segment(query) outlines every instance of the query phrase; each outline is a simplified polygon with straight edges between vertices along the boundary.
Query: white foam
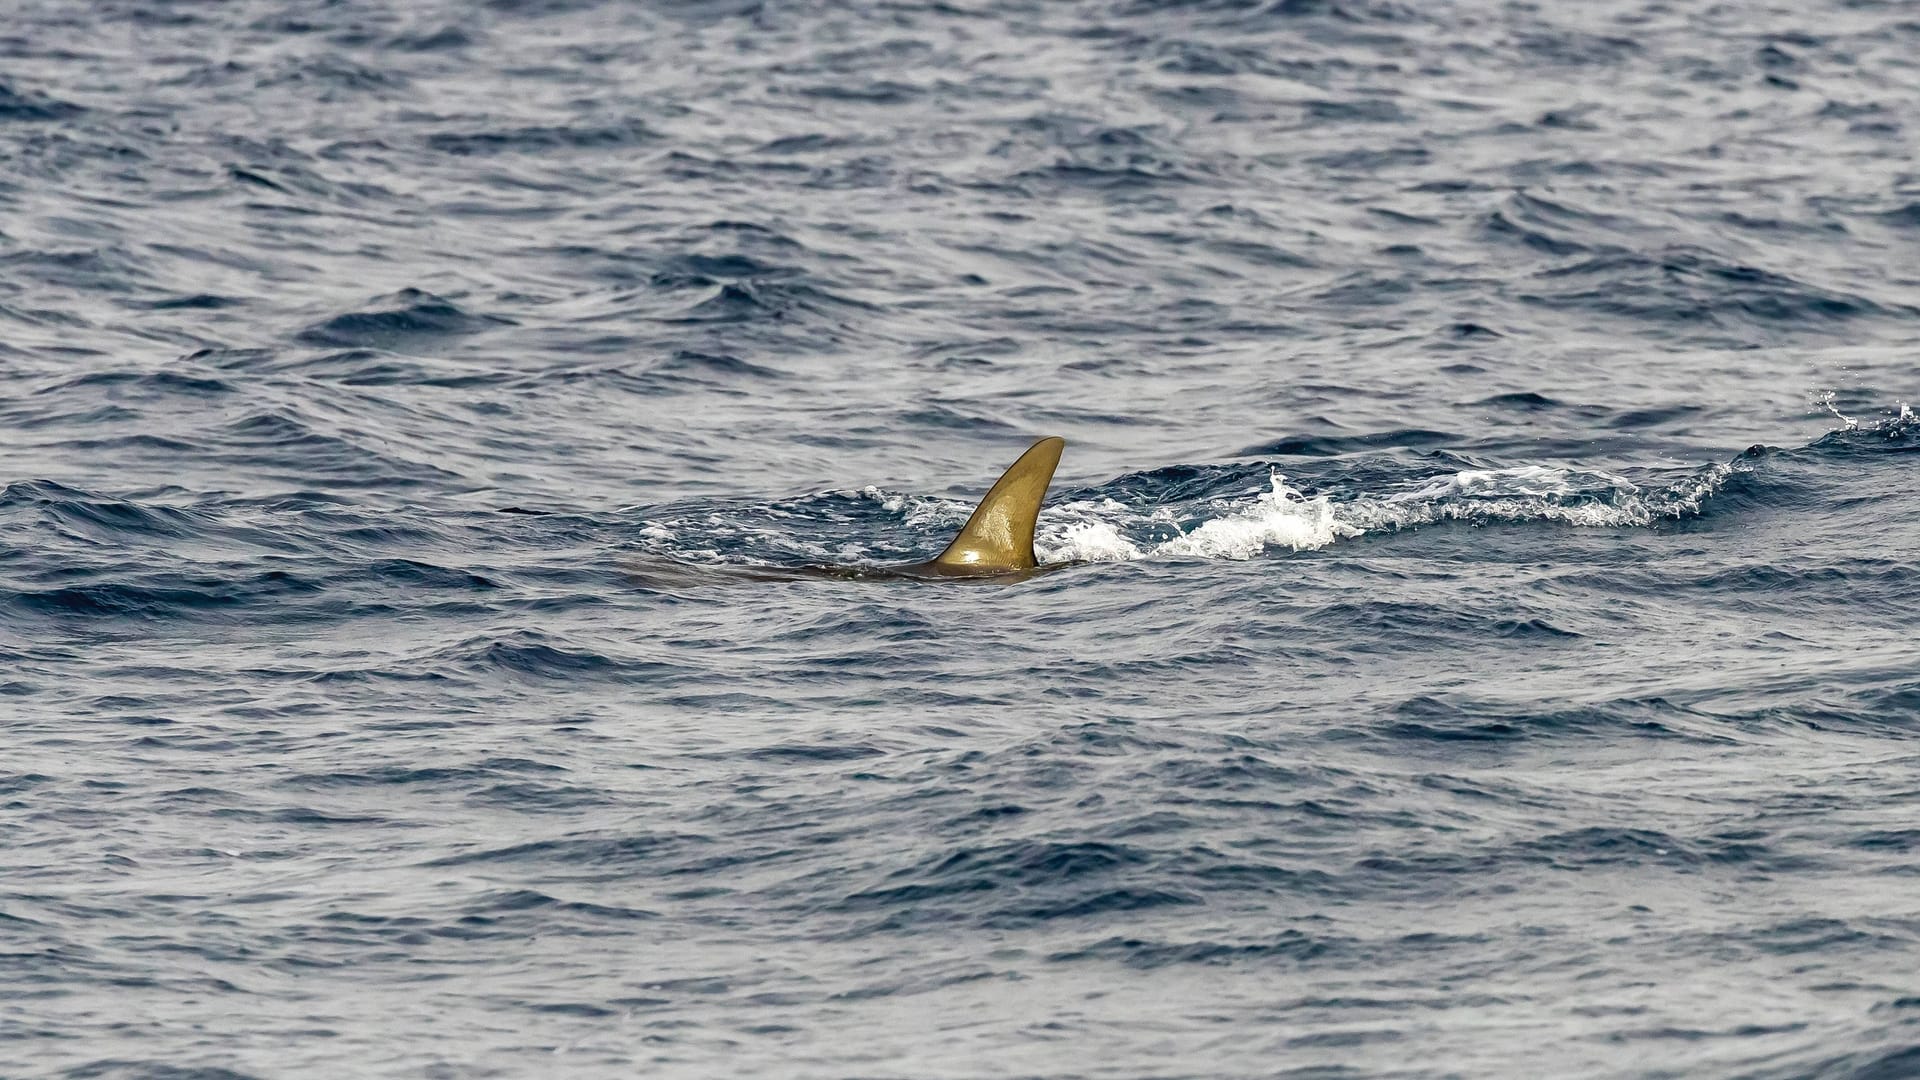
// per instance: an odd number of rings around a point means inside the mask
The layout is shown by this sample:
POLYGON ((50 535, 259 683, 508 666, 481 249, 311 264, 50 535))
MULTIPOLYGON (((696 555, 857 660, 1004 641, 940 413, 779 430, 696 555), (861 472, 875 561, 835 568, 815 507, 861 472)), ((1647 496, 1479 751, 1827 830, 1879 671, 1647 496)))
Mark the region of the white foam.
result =
POLYGON ((1184 533, 1170 508, 1142 515, 1114 501, 1069 503, 1045 513, 1035 548, 1045 563, 1120 561, 1162 555, 1185 555, 1202 559, 1250 559, 1270 548, 1289 548, 1297 553, 1324 547, 1345 536, 1359 536, 1359 529, 1334 518, 1334 508, 1324 495, 1307 498, 1289 486, 1279 473, 1272 473, 1269 489, 1258 493, 1251 502, 1215 504, 1226 513, 1184 533), (1131 525, 1146 525, 1172 537, 1143 547, 1128 538, 1114 518, 1132 516, 1131 525), (1067 525, 1055 525, 1059 517, 1070 517, 1067 525))
POLYGON ((1634 491, 1636 486, 1625 479, 1598 471, 1576 472, 1565 468, 1533 465, 1502 469, 1460 471, 1449 477, 1433 477, 1416 490, 1389 495, 1385 502, 1423 501, 1447 497, 1565 497, 1592 490, 1597 481, 1618 491, 1634 491))
POLYGON ((950 500, 889 492, 869 485, 858 493, 860 497, 876 502, 887 512, 902 515, 903 523, 915 527, 957 526, 965 523, 972 511, 972 507, 950 500))
POLYGON ((1042 563, 1075 562, 1125 561, 1142 558, 1142 549, 1122 535, 1116 526, 1106 521, 1080 521, 1066 525, 1057 536, 1036 537, 1036 552, 1042 563))
POLYGON ((1042 516, 1035 549, 1042 562, 1085 561, 1124 561, 1159 556, 1179 556, 1246 561, 1275 546, 1299 551, 1322 548, 1342 538, 1360 535, 1360 530, 1336 519, 1333 505, 1323 495, 1308 499, 1286 484, 1283 477, 1274 472, 1267 491, 1257 492, 1251 501, 1216 503, 1224 513, 1184 533, 1170 508, 1160 508, 1144 515, 1112 499, 1074 503, 1048 509, 1042 516), (1159 542, 1136 543, 1121 530, 1126 525, 1142 526, 1171 537, 1159 542))
POLYGON ((1332 503, 1323 495, 1308 499, 1287 485, 1278 472, 1270 474, 1271 490, 1259 494, 1252 505, 1206 522, 1186 534, 1158 546, 1153 553, 1243 560, 1252 558, 1270 547, 1286 547, 1296 551, 1322 549, 1339 539, 1359 536, 1363 530, 1336 519, 1332 503))
POLYGON ((1499 470, 1470 470, 1430 480, 1419 489, 1378 499, 1360 499, 1340 507, 1341 518, 1365 531, 1401 529, 1452 521, 1475 523, 1518 523, 1538 521, 1597 528, 1641 527, 1698 512, 1704 500, 1720 489, 1734 469, 1718 464, 1700 475, 1663 488, 1647 491, 1627 479, 1600 471, 1531 466, 1499 470))
POLYGON ((1043 562, 1129 560, 1167 556, 1246 560, 1273 549, 1314 550, 1373 532, 1389 532, 1454 521, 1476 524, 1548 522, 1577 527, 1606 528, 1642 527, 1699 513, 1704 501, 1721 489, 1736 469, 1722 464, 1660 488, 1644 489, 1624 477, 1605 472, 1536 465, 1494 470, 1466 470, 1420 482, 1411 490, 1335 503, 1325 495, 1305 497, 1276 473, 1270 474, 1270 488, 1248 501, 1214 503, 1220 514, 1184 532, 1168 507, 1145 513, 1107 499, 1052 508, 1043 514, 1036 550, 1043 562), (1135 540, 1142 531, 1172 536, 1159 542, 1135 540))

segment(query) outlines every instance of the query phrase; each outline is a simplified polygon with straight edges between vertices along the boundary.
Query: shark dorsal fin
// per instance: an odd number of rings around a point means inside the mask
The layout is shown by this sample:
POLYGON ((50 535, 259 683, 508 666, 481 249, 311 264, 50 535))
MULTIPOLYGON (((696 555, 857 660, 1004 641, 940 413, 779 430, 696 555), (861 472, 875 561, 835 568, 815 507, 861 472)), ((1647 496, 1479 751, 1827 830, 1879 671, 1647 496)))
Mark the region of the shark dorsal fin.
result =
POLYGON ((1066 443, 1061 437, 1045 437, 1035 442, 993 485, 949 547, 929 565, 950 570, 987 572, 1030 569, 1037 565, 1033 549, 1036 518, 1066 443))

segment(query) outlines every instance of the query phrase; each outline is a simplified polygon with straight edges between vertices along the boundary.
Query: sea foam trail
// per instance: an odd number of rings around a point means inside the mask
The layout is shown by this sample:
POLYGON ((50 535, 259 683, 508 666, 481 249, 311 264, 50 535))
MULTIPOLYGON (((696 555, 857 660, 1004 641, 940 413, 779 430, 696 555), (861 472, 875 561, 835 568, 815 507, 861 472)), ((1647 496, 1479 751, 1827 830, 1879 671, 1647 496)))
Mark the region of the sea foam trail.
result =
POLYGON ((1324 495, 1309 497, 1292 488, 1278 472, 1271 474, 1269 490, 1258 493, 1250 503, 1228 504, 1224 513, 1183 532, 1171 512, 1163 510, 1146 515, 1146 526, 1174 531, 1174 537, 1143 547, 1123 534, 1120 523, 1097 516, 1127 509, 1113 500, 1071 504, 1059 509, 1067 513, 1095 515, 1092 520, 1070 521, 1056 533, 1049 527, 1036 541, 1036 553, 1043 562, 1080 561, 1124 561, 1156 556, 1181 556, 1214 559, 1247 560, 1271 548, 1287 548, 1295 551, 1322 549, 1339 539, 1359 536, 1363 530, 1337 519, 1333 503, 1324 495))
MULTIPOLYGON (((1706 466, 1662 484, 1645 484, 1602 470, 1540 465, 1468 470, 1406 479, 1397 490, 1350 493, 1341 487, 1308 495, 1277 471, 1269 471, 1266 487, 1230 496, 1166 501, 1118 489, 1047 507, 1040 515, 1034 551, 1043 564, 1174 558, 1245 561, 1273 551, 1314 551, 1364 536, 1456 522, 1472 525, 1543 524, 1592 528, 1643 528, 1696 515, 1733 475, 1752 466, 1744 462, 1706 466)), ((834 564, 889 563, 924 558, 927 542, 951 536, 967 519, 973 507, 962 501, 868 488, 750 509, 705 507, 694 515, 648 520, 636 536, 642 548, 679 559, 753 563, 790 560, 834 564), (892 520, 879 533, 860 505, 876 506, 892 520)))
POLYGON ((1614 528, 1642 527, 1695 514, 1735 471, 1732 465, 1715 465, 1674 483, 1648 490, 1623 477, 1599 471, 1534 465, 1504 469, 1466 470, 1421 481, 1409 490, 1382 495, 1364 495, 1338 502, 1324 494, 1309 496, 1290 486, 1279 472, 1271 473, 1269 489, 1248 500, 1217 500, 1210 508, 1216 514, 1184 530, 1169 508, 1142 513, 1110 499, 1066 504, 1043 514, 1035 548, 1042 561, 1123 561, 1159 557, 1247 560, 1271 550, 1313 551, 1364 535, 1456 521, 1477 524, 1542 522, 1583 527, 1614 528), (1175 535, 1157 540, 1136 540, 1129 534, 1171 532, 1175 535))

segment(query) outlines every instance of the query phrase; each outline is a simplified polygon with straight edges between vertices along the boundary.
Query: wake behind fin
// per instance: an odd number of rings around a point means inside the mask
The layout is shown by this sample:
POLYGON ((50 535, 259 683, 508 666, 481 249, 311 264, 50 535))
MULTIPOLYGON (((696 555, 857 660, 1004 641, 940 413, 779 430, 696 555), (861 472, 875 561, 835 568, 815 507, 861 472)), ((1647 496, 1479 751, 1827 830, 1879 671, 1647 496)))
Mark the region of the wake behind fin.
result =
POLYGON ((1045 437, 1035 442, 992 486, 948 549, 925 566, 940 573, 968 575, 1035 569, 1037 562, 1033 548, 1036 519, 1065 445, 1063 437, 1045 437))

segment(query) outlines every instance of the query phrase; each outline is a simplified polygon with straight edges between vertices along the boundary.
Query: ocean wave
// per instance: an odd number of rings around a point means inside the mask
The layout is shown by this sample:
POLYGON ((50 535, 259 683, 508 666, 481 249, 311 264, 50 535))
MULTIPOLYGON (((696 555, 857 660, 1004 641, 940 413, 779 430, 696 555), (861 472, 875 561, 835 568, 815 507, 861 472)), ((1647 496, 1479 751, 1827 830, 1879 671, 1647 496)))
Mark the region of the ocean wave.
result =
POLYGON ((69 1078, 491 1074, 1211 1076, 1672 1075, 1879 1080, 1912 1073, 1915 669, 1913 394, 1915 18, 1899 4, 1415 5, 1397 0, 651 1, 33 0, 0 24, 0 951, 0 1073, 69 1078), (740 569, 899 565, 940 552, 1025 438, 1055 431, 1071 444, 1038 537, 1051 573, 965 587, 740 569))

